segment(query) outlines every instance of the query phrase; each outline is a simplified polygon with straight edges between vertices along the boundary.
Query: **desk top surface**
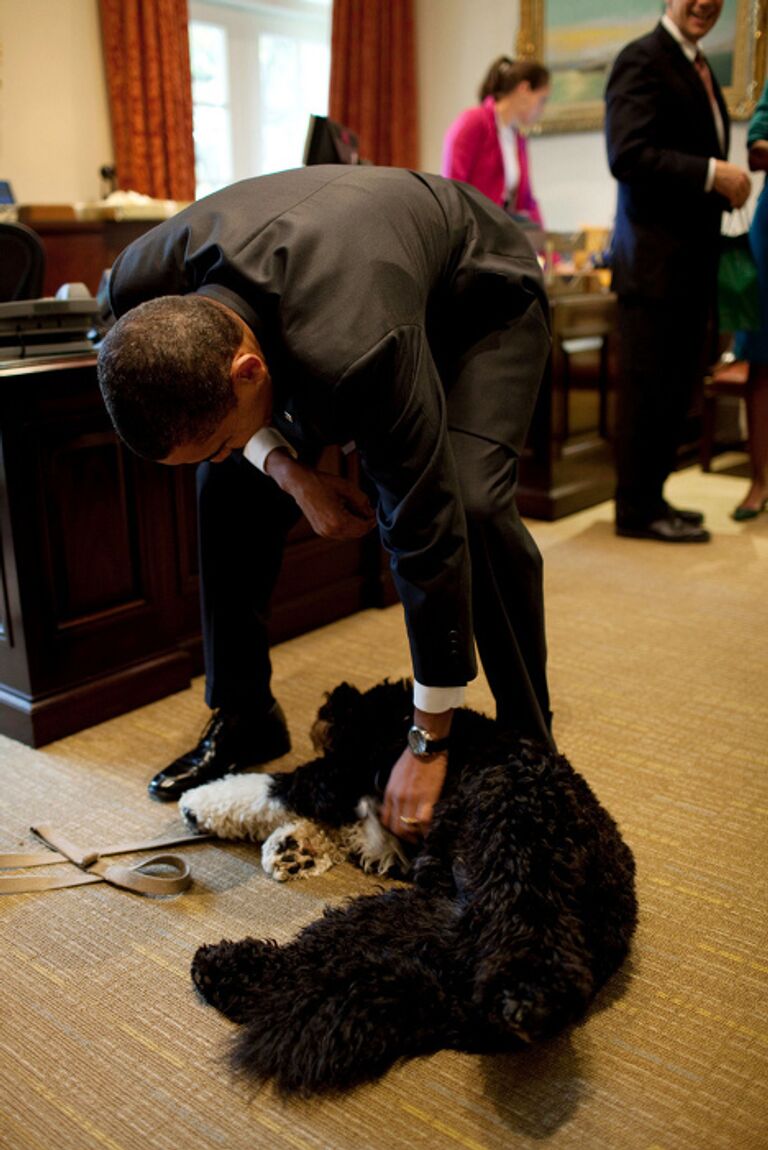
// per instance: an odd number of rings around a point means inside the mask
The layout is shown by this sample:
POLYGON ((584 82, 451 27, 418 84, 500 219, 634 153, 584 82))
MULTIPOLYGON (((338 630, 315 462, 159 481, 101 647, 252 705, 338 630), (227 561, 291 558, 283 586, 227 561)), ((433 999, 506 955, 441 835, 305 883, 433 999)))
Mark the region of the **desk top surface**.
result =
POLYGON ((82 368, 95 367, 97 360, 96 352, 88 353, 79 353, 67 356, 38 357, 32 356, 21 359, 0 361, 0 379, 24 374, 47 373, 76 368, 82 368))

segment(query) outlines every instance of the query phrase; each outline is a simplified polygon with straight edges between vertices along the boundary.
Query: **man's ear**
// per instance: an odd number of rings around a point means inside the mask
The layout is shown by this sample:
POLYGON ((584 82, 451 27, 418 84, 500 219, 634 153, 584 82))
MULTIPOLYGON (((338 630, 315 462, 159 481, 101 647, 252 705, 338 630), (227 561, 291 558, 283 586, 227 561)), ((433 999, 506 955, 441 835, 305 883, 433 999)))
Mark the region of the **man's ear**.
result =
POLYGON ((238 351, 233 358, 230 373, 233 386, 237 391, 238 386, 246 387, 261 384, 268 375, 266 364, 262 356, 250 351, 238 351))

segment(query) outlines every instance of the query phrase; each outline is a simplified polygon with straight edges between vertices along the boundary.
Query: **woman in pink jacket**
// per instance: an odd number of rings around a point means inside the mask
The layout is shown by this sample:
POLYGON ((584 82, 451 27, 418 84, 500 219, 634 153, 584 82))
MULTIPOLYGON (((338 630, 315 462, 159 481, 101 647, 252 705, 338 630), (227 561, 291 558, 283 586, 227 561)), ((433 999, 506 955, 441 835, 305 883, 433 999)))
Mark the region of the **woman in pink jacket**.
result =
POLYGON ((526 141, 520 130, 529 127, 540 117, 550 91, 549 71, 539 63, 501 56, 493 63, 480 89, 480 104, 464 111, 446 132, 441 175, 469 183, 514 215, 522 215, 541 226, 542 220, 538 205, 532 193, 526 141))

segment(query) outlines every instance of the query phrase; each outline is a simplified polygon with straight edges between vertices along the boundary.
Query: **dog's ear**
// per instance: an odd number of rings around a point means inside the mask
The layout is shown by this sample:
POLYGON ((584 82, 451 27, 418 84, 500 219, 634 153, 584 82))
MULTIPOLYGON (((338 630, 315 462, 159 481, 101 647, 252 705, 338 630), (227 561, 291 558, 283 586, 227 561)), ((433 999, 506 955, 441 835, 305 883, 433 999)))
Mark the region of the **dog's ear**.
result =
POLYGON ((363 692, 344 681, 329 693, 320 709, 312 731, 312 740, 317 752, 354 755, 358 760, 364 753, 392 760, 390 765, 395 762, 405 742, 407 729, 412 720, 412 684, 409 679, 396 682, 384 681, 363 692))
POLYGON ((345 681, 338 685, 330 692, 326 694, 326 700, 321 707, 318 713, 318 717, 327 719, 331 721, 337 721, 357 707, 362 693, 356 688, 345 681))

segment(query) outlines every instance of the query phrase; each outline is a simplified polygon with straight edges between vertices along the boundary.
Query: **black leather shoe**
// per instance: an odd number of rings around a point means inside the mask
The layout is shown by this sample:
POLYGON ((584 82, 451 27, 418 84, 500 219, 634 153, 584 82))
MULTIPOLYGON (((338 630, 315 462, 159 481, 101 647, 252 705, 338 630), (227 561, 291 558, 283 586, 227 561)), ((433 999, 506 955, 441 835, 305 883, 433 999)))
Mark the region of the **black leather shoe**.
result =
POLYGON ((648 539, 662 542, 675 543, 699 543, 708 542, 711 537, 709 531, 700 525, 686 521, 675 514, 670 514, 644 524, 624 524, 617 522, 615 529, 617 535, 634 538, 648 539))
POLYGON ((275 701, 269 711, 258 717, 228 714, 221 710, 214 711, 196 747, 180 757, 152 778, 147 787, 150 797, 159 801, 175 801, 187 790, 251 766, 270 761, 287 753, 290 749, 290 739, 284 714, 279 704, 275 701))
POLYGON ((666 515, 679 518, 684 522, 696 526, 701 526, 704 522, 705 517, 703 513, 692 509, 680 509, 667 504, 666 515))

